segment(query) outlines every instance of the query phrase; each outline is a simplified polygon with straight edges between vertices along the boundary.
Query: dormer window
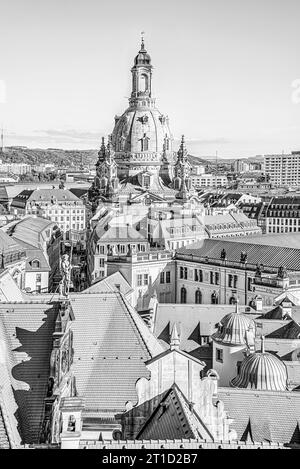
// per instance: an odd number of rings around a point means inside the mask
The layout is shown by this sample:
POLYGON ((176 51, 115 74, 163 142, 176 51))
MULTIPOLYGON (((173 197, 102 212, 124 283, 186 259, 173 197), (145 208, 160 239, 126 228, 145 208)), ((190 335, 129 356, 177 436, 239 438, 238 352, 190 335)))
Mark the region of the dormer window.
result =
POLYGON ((36 259, 30 262, 31 266, 31 267, 36 269, 40 268, 40 261, 36 259))

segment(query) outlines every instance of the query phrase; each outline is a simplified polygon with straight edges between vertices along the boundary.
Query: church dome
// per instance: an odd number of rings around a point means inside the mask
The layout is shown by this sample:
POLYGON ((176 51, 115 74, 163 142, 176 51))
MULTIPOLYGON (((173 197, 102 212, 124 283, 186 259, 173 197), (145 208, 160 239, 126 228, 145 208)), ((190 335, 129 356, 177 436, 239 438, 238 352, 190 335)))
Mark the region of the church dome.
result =
POLYGON ((242 362, 238 376, 231 380, 231 386, 241 388, 247 388, 259 390, 284 391, 287 390, 287 370, 285 364, 277 357, 271 353, 264 351, 264 345, 262 351, 253 353, 245 358, 242 362))
POLYGON ((160 113, 156 108, 149 109, 146 102, 141 101, 138 108, 129 107, 120 118, 117 118, 112 136, 114 148, 116 152, 133 153, 140 153, 142 152, 162 154, 165 138, 169 139, 169 147, 170 151, 172 138, 169 126, 168 118, 160 113))
POLYGON ((255 330, 255 325, 254 321, 245 314, 240 313, 238 307, 238 303, 236 303, 236 308, 235 312, 230 313, 225 316, 219 323, 217 332, 212 335, 212 339, 217 342, 226 345, 248 345, 249 338, 247 337, 248 333, 252 331, 252 334, 255 330))

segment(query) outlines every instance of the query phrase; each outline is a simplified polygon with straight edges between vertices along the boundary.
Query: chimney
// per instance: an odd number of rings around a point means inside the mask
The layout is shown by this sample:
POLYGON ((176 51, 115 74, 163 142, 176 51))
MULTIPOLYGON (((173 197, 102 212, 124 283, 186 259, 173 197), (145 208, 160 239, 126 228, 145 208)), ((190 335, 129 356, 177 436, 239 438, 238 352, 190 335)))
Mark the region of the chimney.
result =
POLYGON ((82 418, 83 402, 81 398, 75 397, 70 397, 68 398, 63 398, 61 401, 60 408, 62 419, 62 431, 60 435, 61 449, 78 449, 81 435, 82 425, 82 418))
POLYGON ((260 295, 255 297, 255 308, 257 312, 262 312, 263 306, 263 301, 261 296, 260 295))

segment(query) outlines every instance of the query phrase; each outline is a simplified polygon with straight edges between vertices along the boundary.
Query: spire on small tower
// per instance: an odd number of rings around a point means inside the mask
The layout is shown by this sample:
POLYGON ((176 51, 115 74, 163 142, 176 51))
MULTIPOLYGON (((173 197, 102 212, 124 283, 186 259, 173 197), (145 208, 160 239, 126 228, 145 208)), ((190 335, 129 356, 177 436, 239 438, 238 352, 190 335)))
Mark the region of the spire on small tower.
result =
POLYGON ((177 329, 176 323, 175 322, 172 331, 170 342, 170 349, 173 350, 178 350, 180 345, 180 338, 177 329))
POLYGON ((141 33, 141 51, 145 51, 144 41, 144 37, 145 33, 143 30, 141 33))
POLYGON ((98 165, 105 160, 106 152, 105 140, 103 136, 100 149, 98 153, 98 161, 96 165, 98 165))
POLYGON ((181 142, 179 150, 177 154, 178 154, 178 159, 181 161, 185 161, 187 158, 187 151, 185 143, 185 139, 184 135, 182 135, 181 142))

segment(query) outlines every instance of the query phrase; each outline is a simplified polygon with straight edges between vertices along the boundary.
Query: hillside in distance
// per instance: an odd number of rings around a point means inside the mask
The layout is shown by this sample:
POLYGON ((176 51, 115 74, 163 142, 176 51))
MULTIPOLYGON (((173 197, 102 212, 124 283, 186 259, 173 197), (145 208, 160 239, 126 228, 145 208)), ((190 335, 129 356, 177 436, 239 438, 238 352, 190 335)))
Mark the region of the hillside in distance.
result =
POLYGON ((98 150, 67 150, 50 148, 46 149, 32 149, 25 147, 6 147, 4 152, 0 156, 3 163, 24 163, 33 165, 46 164, 52 164, 58 167, 75 167, 83 163, 83 165, 94 165, 97 160, 97 154, 98 150))
MULTIPOLYGON (((85 166, 92 166, 96 163, 98 155, 98 149, 82 150, 68 150, 52 148, 43 149, 39 148, 28 148, 24 146, 11 146, 5 148, 5 152, 0 155, 3 163, 25 163, 33 165, 46 164, 52 164, 58 167, 65 167, 70 168, 79 166, 82 164, 85 166)), ((216 165, 216 160, 211 157, 201 157, 192 155, 188 155, 189 162, 193 165, 202 165, 212 167, 216 165)), ((218 165, 222 165, 229 166, 234 160, 218 158, 218 165)))

